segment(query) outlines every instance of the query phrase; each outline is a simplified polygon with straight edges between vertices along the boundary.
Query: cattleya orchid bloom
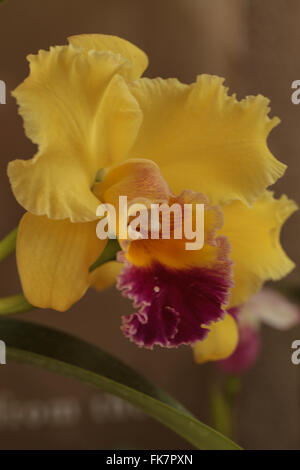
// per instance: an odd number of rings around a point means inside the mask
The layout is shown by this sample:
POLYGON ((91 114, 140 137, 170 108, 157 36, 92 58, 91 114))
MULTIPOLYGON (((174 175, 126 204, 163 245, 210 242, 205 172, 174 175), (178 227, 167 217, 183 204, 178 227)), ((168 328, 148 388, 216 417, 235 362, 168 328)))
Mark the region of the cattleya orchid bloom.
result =
POLYGON ((269 279, 279 279, 291 271, 293 264, 283 251, 279 239, 281 225, 296 209, 296 204, 284 196, 277 200, 267 188, 283 175, 285 168, 269 151, 266 140, 271 129, 278 124, 279 118, 269 118, 268 100, 260 95, 239 101, 234 96, 229 96, 221 78, 202 74, 190 86, 173 79, 154 79, 140 78, 148 63, 146 55, 135 46, 120 38, 96 34, 69 37, 69 45, 57 46, 30 56, 30 74, 14 92, 24 122, 26 134, 39 148, 31 160, 15 160, 8 165, 8 174, 15 197, 27 211, 20 222, 17 243, 17 264, 25 296, 35 306, 64 311, 83 296, 89 286, 93 285, 100 289, 109 285, 118 277, 117 286, 134 303, 135 313, 123 318, 122 329, 125 335, 140 346, 151 347, 156 344, 167 347, 183 344, 194 345, 197 361, 222 359, 232 353, 238 343, 238 329, 235 319, 226 311, 244 303, 269 279), (90 274, 89 267, 105 249, 107 242, 96 237, 96 208, 101 203, 118 204, 119 195, 128 197, 129 204, 139 201, 195 204, 199 202, 205 205, 204 247, 197 251, 185 251, 185 239, 119 240, 122 250, 117 260, 103 265, 90 274))
POLYGON ((229 357, 218 362, 218 364, 225 373, 234 374, 240 374, 248 370, 256 361, 258 357, 261 345, 260 332, 261 324, 267 325, 279 330, 287 330, 300 323, 300 312, 299 307, 288 300, 281 294, 270 288, 264 288, 256 294, 246 303, 241 307, 235 311, 231 312, 236 319, 238 324, 239 334, 239 339, 237 347, 229 357))

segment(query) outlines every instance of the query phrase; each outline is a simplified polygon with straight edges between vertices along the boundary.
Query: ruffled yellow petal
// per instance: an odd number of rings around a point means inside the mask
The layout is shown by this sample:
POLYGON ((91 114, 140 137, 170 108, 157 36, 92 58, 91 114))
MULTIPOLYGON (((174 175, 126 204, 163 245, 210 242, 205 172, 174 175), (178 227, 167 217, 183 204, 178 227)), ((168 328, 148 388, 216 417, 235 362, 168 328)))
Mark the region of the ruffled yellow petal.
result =
POLYGON ((125 58, 130 62, 130 66, 128 69, 128 80, 135 80, 141 76, 148 65, 148 59, 146 54, 136 46, 124 39, 115 36, 99 34, 82 34, 69 37, 68 39, 69 43, 75 45, 73 46, 81 47, 87 50, 110 51, 116 54, 119 54, 125 58))
POLYGON ((59 219, 69 218, 72 222, 96 220, 96 209, 99 203, 91 188, 99 169, 110 164, 115 159, 126 158, 130 145, 135 139, 141 120, 141 113, 137 103, 128 90, 122 77, 116 74, 121 73, 125 60, 109 52, 92 51, 88 54, 71 45, 54 47, 47 51, 40 51, 37 56, 29 56, 30 66, 30 76, 15 90, 14 95, 17 99, 28 137, 39 146, 37 154, 30 160, 15 160, 9 164, 8 173, 14 193, 19 203, 29 211, 37 215, 46 215, 50 218, 59 219))
POLYGON ((201 75, 193 85, 184 85, 173 79, 166 80, 160 79, 142 79, 133 83, 130 88, 142 108, 144 118, 140 133, 131 153, 133 157, 140 157, 152 159, 159 165, 172 190, 177 194, 186 188, 202 192, 208 196, 211 203, 222 204, 232 200, 238 199, 250 205, 266 188, 277 180, 284 172, 286 166, 276 160, 267 147, 266 139, 271 129, 278 124, 279 118, 268 118, 268 100, 261 95, 249 97, 239 102, 234 95, 229 96, 221 78, 215 76, 201 75))
POLYGON ((194 354, 195 362, 200 364, 209 361, 217 361, 229 357, 234 351, 238 342, 238 330, 236 322, 231 315, 227 314, 224 319, 213 323, 208 327, 210 331, 205 339, 196 343, 193 348, 194 354))
POLYGON ((99 107, 96 117, 93 130, 93 136, 94 148, 103 158, 102 160, 103 166, 111 167, 117 162, 127 157, 138 134, 142 120, 142 113, 136 100, 130 92, 124 78, 117 73, 111 80, 104 93, 101 104, 99 107))
POLYGON ((64 311, 83 296, 90 284, 90 276, 88 272, 89 267, 101 253, 107 243, 96 238, 96 222, 82 223, 72 223, 66 220, 62 221, 53 221, 44 216, 36 216, 26 212, 20 223, 17 240, 17 265, 25 297, 35 306, 43 308, 50 308, 60 311, 64 311))
POLYGON ((231 306, 238 305, 246 301, 261 287, 262 283, 268 280, 278 280, 290 272, 295 265, 288 257, 283 250, 280 243, 280 230, 286 219, 297 209, 297 205, 285 196, 275 200, 272 192, 267 191, 249 208, 237 201, 231 203, 223 208, 225 223, 220 233, 228 237, 232 248, 231 258, 234 262, 234 280, 235 286, 232 291, 230 301, 231 306))
POLYGON ((101 291, 113 285, 116 281, 117 276, 120 274, 123 268, 123 264, 116 261, 112 261, 104 264, 95 270, 90 274, 91 278, 90 282, 92 286, 101 291))

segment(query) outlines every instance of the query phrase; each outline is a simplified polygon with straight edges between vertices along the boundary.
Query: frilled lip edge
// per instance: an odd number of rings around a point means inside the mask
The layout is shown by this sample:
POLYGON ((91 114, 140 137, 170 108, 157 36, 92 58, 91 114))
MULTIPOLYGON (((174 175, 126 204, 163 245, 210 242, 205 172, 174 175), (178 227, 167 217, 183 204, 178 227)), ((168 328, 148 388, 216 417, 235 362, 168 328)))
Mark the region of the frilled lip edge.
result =
POLYGON ((135 266, 125 261, 124 268, 117 281, 117 288, 121 291, 122 295, 132 300, 136 312, 128 316, 123 316, 121 328, 125 336, 140 347, 151 349, 156 345, 168 348, 177 347, 182 344, 192 346, 196 341, 203 340, 209 332, 209 324, 224 318, 224 307, 228 303, 230 289, 233 285, 232 278, 232 262, 227 258, 228 246, 223 239, 224 248, 222 258, 217 260, 214 266, 210 268, 202 267, 193 267, 186 269, 172 269, 155 262, 151 267, 143 268, 135 266))

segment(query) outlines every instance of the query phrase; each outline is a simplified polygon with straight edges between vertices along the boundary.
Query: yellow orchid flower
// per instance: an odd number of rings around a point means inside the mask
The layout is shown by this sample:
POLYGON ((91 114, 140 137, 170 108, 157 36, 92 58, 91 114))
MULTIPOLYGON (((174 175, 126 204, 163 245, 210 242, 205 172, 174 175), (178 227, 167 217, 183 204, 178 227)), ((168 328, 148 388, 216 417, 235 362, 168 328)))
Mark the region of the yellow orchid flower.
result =
POLYGON ((278 118, 269 118, 268 100, 260 95, 239 101, 223 85, 223 79, 215 76, 202 75, 190 86, 173 79, 154 79, 140 78, 147 65, 147 56, 135 46, 120 38, 101 35, 80 35, 69 38, 69 45, 55 47, 30 57, 30 75, 14 92, 23 118, 27 135, 39 148, 32 160, 15 160, 9 164, 8 173, 16 199, 27 211, 20 223, 17 244, 17 262, 25 296, 34 305, 64 311, 79 299, 92 284, 99 288, 106 287, 118 276, 118 288, 133 301, 137 312, 123 319, 123 333, 140 346, 152 347, 156 344, 169 347, 184 344, 194 345, 199 361, 221 359, 230 355, 236 346, 238 338, 236 323, 225 309, 239 306, 258 290, 267 279, 280 279, 294 267, 280 246, 279 237, 282 224, 296 209, 295 203, 285 198, 277 199, 266 189, 284 174, 285 168, 269 151, 266 141, 270 130, 279 123, 278 118), (111 203, 117 206, 120 194, 127 196, 130 204, 138 200, 184 204, 187 200, 194 207, 200 201, 205 206, 205 235, 203 248, 198 251, 184 250, 185 240, 137 240, 121 246, 125 249, 118 262, 107 263, 89 274, 89 267, 103 251, 107 242, 96 237, 96 209, 100 203, 111 203))

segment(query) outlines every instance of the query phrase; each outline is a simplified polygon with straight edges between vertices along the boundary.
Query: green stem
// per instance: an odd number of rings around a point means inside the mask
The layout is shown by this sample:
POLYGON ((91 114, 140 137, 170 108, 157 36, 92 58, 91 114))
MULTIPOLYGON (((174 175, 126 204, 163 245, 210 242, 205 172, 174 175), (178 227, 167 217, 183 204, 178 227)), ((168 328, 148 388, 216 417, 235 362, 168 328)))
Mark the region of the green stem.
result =
POLYGON ((0 241, 0 262, 10 255, 12 253, 15 251, 16 245, 17 232, 18 228, 15 228, 4 238, 0 241))
POLYGON ((234 376, 225 376, 224 381, 221 387, 214 386, 211 396, 211 405, 212 417, 214 428, 223 434, 233 439, 235 432, 235 420, 236 404, 240 389, 241 386, 240 377, 234 376))
POLYGON ((19 294, 15 295, 2 298, 0 298, 0 315, 5 315, 9 314, 25 312, 33 309, 34 308, 26 299, 23 294, 19 294))
MULTIPOLYGON (((10 314, 23 312, 28 311, 34 308, 26 299, 23 294, 16 294, 18 295, 7 296, 9 297, 0 298, 0 316, 10 314)), ((17 234, 18 228, 16 227, 5 237, 0 241, 0 262, 6 258, 15 251, 16 245, 17 234)))

